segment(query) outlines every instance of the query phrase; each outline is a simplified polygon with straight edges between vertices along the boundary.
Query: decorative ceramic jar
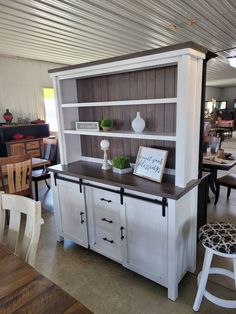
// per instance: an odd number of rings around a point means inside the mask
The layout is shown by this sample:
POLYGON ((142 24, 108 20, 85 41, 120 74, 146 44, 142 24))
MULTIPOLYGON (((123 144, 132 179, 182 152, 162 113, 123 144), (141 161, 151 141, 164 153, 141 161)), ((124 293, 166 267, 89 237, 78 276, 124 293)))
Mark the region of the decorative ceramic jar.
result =
POLYGON ((140 133, 144 130, 145 126, 145 122, 144 119, 141 118, 140 113, 141 112, 137 112, 136 118, 132 121, 132 127, 135 133, 140 133))
POLYGON ((6 111, 3 115, 3 117, 5 120, 7 124, 11 124, 13 117, 12 112, 11 114, 7 108, 6 111))

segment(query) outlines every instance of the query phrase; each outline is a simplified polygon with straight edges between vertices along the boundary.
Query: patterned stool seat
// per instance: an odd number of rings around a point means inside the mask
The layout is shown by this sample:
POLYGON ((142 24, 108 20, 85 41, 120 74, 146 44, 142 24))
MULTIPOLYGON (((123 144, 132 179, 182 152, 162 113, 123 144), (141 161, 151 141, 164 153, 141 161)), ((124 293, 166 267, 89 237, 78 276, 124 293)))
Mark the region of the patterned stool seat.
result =
POLYGON ((201 227, 199 231, 199 238, 203 245, 221 253, 230 254, 236 254, 236 225, 224 222, 212 222, 201 227))

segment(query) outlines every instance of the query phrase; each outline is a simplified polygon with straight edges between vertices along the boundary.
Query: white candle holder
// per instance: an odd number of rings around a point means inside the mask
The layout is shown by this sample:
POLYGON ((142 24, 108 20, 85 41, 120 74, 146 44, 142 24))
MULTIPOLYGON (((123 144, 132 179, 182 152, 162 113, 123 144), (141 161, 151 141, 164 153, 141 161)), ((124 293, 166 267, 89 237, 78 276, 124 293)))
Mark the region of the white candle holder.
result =
POLYGON ((110 144, 108 140, 104 139, 100 142, 101 151, 102 149, 104 152, 103 162, 102 167, 101 169, 103 170, 107 170, 111 169, 111 165, 108 163, 107 156, 107 152, 109 148, 110 144))

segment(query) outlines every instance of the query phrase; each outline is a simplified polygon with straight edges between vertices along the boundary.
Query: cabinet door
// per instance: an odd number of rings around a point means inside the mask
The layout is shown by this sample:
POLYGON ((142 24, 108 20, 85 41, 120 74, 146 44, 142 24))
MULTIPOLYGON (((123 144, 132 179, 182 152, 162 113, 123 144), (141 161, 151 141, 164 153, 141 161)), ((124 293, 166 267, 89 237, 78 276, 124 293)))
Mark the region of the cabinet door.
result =
POLYGON ((24 143, 16 143, 14 144, 10 144, 9 149, 8 155, 14 156, 15 155, 21 155, 25 154, 25 147, 24 143))
POLYGON ((165 286, 167 285, 167 217, 162 217, 162 209, 160 205, 131 198, 125 198, 125 202, 122 208, 121 219, 124 237, 123 241, 123 265, 128 268, 144 276, 165 286))
POLYGON ((59 208, 61 228, 61 235, 66 238, 76 243, 85 247, 88 247, 87 227, 87 223, 85 206, 84 191, 80 194, 79 184, 69 182, 57 179, 57 191, 59 208))

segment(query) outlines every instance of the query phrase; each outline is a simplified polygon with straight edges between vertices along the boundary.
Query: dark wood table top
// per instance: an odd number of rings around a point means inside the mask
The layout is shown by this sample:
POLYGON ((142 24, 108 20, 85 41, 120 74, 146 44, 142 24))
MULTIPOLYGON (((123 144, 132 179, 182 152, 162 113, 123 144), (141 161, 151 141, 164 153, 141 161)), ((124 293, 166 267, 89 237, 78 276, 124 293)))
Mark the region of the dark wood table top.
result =
POLYGON ((203 167, 216 170, 229 170, 236 165, 236 159, 234 160, 226 160, 227 163, 223 163, 217 162, 213 160, 205 159, 203 156, 203 167))
POLYGON ((132 174, 128 174, 122 175, 114 173, 110 170, 107 171, 101 170, 101 164, 91 162, 83 161, 77 161, 66 165, 59 164, 48 168, 50 172, 51 171, 57 173, 94 181, 112 186, 136 191, 146 193, 153 195, 172 199, 176 200, 180 198, 194 187, 199 184, 200 180, 198 179, 190 181, 185 188, 175 186, 175 177, 172 175, 168 175, 164 174, 162 184, 155 182, 137 176, 132 174))
POLYGON ((32 168, 43 167, 50 165, 50 161, 46 159, 38 158, 33 157, 32 160, 32 168))
POLYGON ((23 313, 44 314, 48 313, 53 314, 68 313, 75 313, 86 314, 93 313, 87 309, 87 308, 64 291, 29 265, 16 256, 3 245, 0 242, 0 313, 23 313))

